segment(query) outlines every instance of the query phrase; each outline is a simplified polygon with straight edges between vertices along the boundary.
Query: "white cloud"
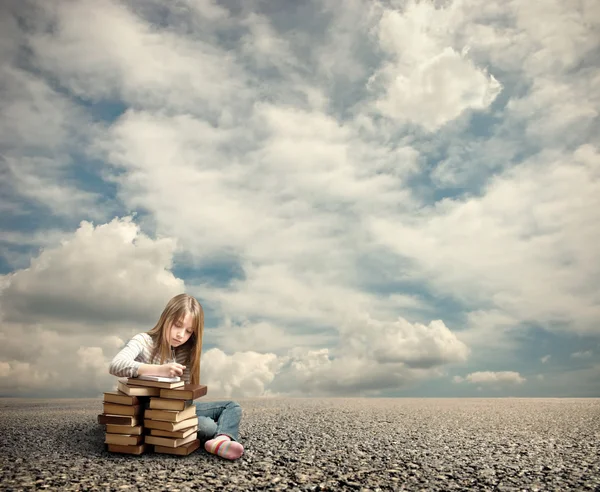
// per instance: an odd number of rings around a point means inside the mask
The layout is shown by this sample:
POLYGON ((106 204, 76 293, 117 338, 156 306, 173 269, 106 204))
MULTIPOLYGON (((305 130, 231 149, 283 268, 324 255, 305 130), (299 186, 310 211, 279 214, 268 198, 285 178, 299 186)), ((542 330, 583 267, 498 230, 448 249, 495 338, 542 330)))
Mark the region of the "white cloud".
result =
POLYGON ((281 364, 276 355, 267 353, 259 353, 250 351, 242 352, 237 352, 229 356, 219 349, 214 348, 203 353, 201 364, 201 384, 207 385, 208 389, 207 397, 223 397, 240 398, 254 396, 264 396, 269 393, 266 389, 273 380, 281 364))
POLYGON ((446 123, 455 119, 466 109, 485 110, 502 90, 501 84, 482 67, 477 67, 468 56, 468 46, 458 51, 452 45, 452 33, 456 14, 453 3, 447 8, 436 8, 432 3, 407 2, 402 12, 389 9, 383 13, 379 24, 378 37, 381 47, 391 55, 391 59, 370 81, 374 89, 381 87, 386 94, 375 102, 375 106, 381 113, 401 122, 411 122, 422 126, 429 131, 434 131, 446 123))
POLYGON ((70 331, 83 321, 87 326, 85 330, 95 330, 96 322, 119 321, 150 321, 159 314, 168 299, 184 290, 184 284, 170 272, 175 244, 169 238, 153 240, 141 233, 138 226, 129 217, 97 226, 84 222, 72 236, 64 239, 62 245, 42 251, 38 257, 32 259, 30 267, 8 274, 0 299, 1 312, 5 321, 24 322, 43 322, 49 320, 63 320, 62 331, 70 331))
MULTIPOLYGON (((592 2, 502 5, 471 0, 434 4, 351 0, 343 10, 331 0, 306 7, 323 24, 295 26, 245 5, 240 14, 212 2, 187 0, 165 6, 160 2, 58 1, 27 9, 27 33, 9 16, 2 18, 0 56, 5 83, 0 110, 0 142, 9 149, 0 172, 7 200, 0 204, 1 213, 18 214, 23 201, 42 203, 54 216, 106 222, 116 207, 145 212, 134 221, 118 220, 97 227, 85 222, 63 245, 38 233, 22 242, 15 230, 1 240, 8 245, 45 246, 29 266, 0 277, 3 323, 0 335, 0 374, 13 375, 18 363, 46 379, 44 384, 68 392, 83 388, 132 330, 146 330, 169 297, 185 287, 170 271, 176 248, 201 270, 227 258, 239 266, 236 279, 216 287, 201 277, 193 288, 216 316, 218 329, 206 333, 219 347, 207 353, 203 371, 216 394, 374 394, 406 388, 423 379, 441 377, 447 365, 470 361, 473 378, 492 378, 476 371, 484 359, 506 358, 522 339, 512 336, 529 324, 567 332, 598 334, 598 267, 599 153, 594 145, 600 84, 593 56, 600 9, 592 2), (98 174, 117 186, 117 201, 101 206, 86 182, 62 179, 77 173, 81 155, 98 159, 98 174), (489 111, 501 88, 506 92, 482 137, 467 133, 468 113, 489 111), (130 106, 112 125, 90 124, 108 101, 130 106), (474 183, 486 185, 430 205, 441 187, 466 188, 474 183), (38 337, 29 355, 20 348, 31 333, 38 337), (153 240, 140 233, 140 226, 161 239, 153 240), (79 363, 81 375, 65 377, 79 363), (454 303, 447 312, 444 298, 454 303)), ((522 377, 516 373, 488 373, 506 381, 522 377)), ((111 379, 104 375, 93 381, 99 389, 111 379)))
POLYGON ((597 171, 600 155, 594 147, 587 145, 577 149, 573 154, 538 156, 494 178, 479 197, 448 199, 422 211, 418 216, 396 216, 371 218, 369 222, 374 236, 396 253, 415 262, 414 274, 425 279, 443 293, 450 294, 470 305, 493 303, 494 308, 518 320, 535 320, 549 328, 553 322, 562 323, 551 328, 560 330, 560 325, 581 333, 597 333, 600 307, 596 302, 598 291, 596 279, 599 273, 595 244, 600 241, 600 230, 596 225, 600 220, 600 179, 597 171))
POLYGON ((479 371, 471 373, 464 377, 456 376, 454 378, 454 382, 459 383, 466 382, 474 384, 494 384, 499 383, 518 384, 522 384, 527 380, 517 372, 511 371, 500 371, 496 372, 488 371, 479 371))
POLYGON ((158 108, 207 110, 218 114, 223 105, 236 99, 244 90, 244 72, 237 70, 231 54, 205 42, 153 27, 145 23, 123 4, 110 0, 93 1, 85 0, 75 4, 65 1, 43 4, 44 20, 48 25, 56 24, 57 28, 51 33, 41 28, 29 38, 29 42, 38 63, 42 68, 60 77, 61 82, 76 94, 95 100, 103 98, 121 98, 131 103, 158 108), (84 24, 80 19, 89 19, 84 24))
POLYGON ((592 351, 588 350, 584 351, 580 351, 572 353, 571 352, 571 357, 573 358, 577 358, 581 359, 585 358, 589 358, 593 355, 592 351))
POLYGON ((226 352, 251 351, 280 354, 285 353, 292 347, 313 347, 334 344, 337 338, 334 334, 328 334, 314 329, 314 333, 308 333, 305 324, 295 329, 289 326, 280 326, 268 321, 250 322, 246 320, 238 323, 232 322, 230 318, 226 318, 224 323, 220 325, 214 330, 205 333, 205 339, 217 344, 220 348, 226 352))
POLYGON ((551 357, 549 354, 547 355, 546 355, 541 358, 540 359, 541 362, 545 364, 551 357))

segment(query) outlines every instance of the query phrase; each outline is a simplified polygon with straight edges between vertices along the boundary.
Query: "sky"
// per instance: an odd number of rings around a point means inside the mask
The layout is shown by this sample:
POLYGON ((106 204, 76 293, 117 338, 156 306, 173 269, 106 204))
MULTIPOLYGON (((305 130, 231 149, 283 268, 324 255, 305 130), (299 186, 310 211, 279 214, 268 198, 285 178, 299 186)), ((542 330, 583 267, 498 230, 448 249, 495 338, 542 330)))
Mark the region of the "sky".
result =
POLYGON ((107 365, 132 335, 152 329, 169 298, 184 291, 200 300, 206 315, 200 378, 210 397, 600 397, 600 6, 596 0, 505 1, 249 0, 77 0, 8 0, 0 6, 0 396, 91 398, 116 387, 107 365))

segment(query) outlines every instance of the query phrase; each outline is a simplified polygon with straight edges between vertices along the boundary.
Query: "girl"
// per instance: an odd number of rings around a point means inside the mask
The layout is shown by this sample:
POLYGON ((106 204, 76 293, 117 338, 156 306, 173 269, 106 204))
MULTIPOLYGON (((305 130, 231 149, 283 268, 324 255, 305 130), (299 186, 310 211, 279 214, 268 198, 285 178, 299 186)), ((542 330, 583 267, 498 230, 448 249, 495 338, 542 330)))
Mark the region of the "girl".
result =
MULTIPOLYGON (((168 377, 180 376, 186 383, 199 384, 200 372, 200 360, 204 322, 203 308, 195 298, 186 294, 179 294, 168 302, 155 326, 150 331, 136 334, 113 359, 109 367, 109 373, 118 377, 136 377, 142 375, 150 375, 168 377)), ((241 407, 234 401, 194 402, 198 419, 198 438, 205 442, 204 447, 208 452, 227 459, 238 459, 243 453, 243 446, 238 442, 239 434, 238 430, 242 412, 241 407)))

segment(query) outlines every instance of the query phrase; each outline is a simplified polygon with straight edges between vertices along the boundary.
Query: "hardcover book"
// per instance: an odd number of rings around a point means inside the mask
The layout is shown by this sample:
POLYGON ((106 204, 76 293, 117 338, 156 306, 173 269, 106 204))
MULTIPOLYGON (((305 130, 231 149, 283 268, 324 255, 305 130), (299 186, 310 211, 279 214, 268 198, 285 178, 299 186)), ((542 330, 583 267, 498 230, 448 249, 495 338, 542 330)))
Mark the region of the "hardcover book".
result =
POLYGON ((160 388, 150 387, 144 387, 128 386, 125 381, 118 381, 117 386, 118 386, 118 390, 126 395, 135 396, 160 396, 160 388))
POLYGON ((198 418, 196 415, 195 417, 177 422, 161 421, 149 419, 144 419, 144 427, 151 429, 157 429, 171 431, 171 432, 189 428, 190 427, 198 425, 198 418))
POLYGON ((123 425, 107 424, 106 427, 106 434, 115 434, 138 435, 142 435, 143 427, 142 425, 138 425, 134 426, 123 425))
POLYGON ((140 414, 144 411, 141 405, 121 405, 112 403, 108 403, 104 402, 103 407, 103 413, 110 415, 131 416, 135 416, 140 414))
POLYGON ((167 399, 194 400, 203 396, 207 393, 207 385, 196 385, 189 383, 175 389, 160 389, 160 397, 167 399))
POLYGON ((198 431, 198 425, 186 429, 175 431, 169 431, 157 429, 150 429, 150 434, 155 436, 176 438, 181 439, 187 437, 193 433, 198 431))
POLYGON ((150 398, 149 407, 151 409, 176 410, 183 410, 192 405, 192 400, 181 400, 160 398, 156 397, 150 398))
POLYGON ((156 445, 174 448, 178 447, 193 441, 198 437, 195 432, 189 436, 185 438, 181 439, 148 435, 145 440, 146 443, 156 445))
POLYGON ((145 411, 144 418, 149 419, 161 421, 178 422, 196 416, 196 406, 190 406, 184 410, 180 411, 166 410, 155 410, 149 409, 145 411))
POLYGON ((115 425, 126 425, 131 427, 137 425, 138 425, 138 418, 131 416, 114 415, 98 414, 98 423, 102 425, 114 424, 115 425))
POLYGON ((107 433, 105 436, 105 443, 109 444, 128 445, 140 445, 143 441, 143 435, 131 435, 115 434, 111 434, 107 433))
POLYGON ((196 440, 190 442, 174 448, 165 446, 155 445, 153 450, 157 453, 170 454, 174 455, 187 456, 200 447, 200 440, 196 439, 196 440))

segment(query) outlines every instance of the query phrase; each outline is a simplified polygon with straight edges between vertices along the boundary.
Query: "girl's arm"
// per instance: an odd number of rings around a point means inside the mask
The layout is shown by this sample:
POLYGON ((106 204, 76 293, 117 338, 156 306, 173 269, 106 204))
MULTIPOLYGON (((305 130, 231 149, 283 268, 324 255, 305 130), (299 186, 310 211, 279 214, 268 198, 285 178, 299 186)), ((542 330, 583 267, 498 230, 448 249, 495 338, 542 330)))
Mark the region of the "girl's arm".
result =
POLYGON ((148 359, 151 349, 141 333, 134 336, 118 354, 114 357, 109 366, 109 373, 118 377, 136 377, 142 375, 168 376, 181 375, 186 366, 175 363, 171 363, 160 365, 154 364, 150 364, 135 360, 138 356, 142 355, 141 360, 148 359))
POLYGON ((119 377, 137 377, 139 369, 143 363, 135 360, 140 354, 145 354, 148 350, 141 334, 138 334, 128 341, 125 347, 118 352, 109 365, 109 374, 119 377))

